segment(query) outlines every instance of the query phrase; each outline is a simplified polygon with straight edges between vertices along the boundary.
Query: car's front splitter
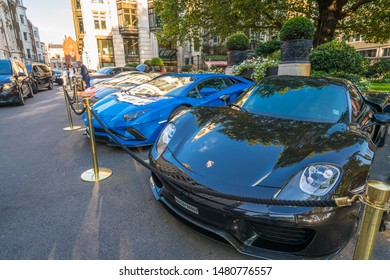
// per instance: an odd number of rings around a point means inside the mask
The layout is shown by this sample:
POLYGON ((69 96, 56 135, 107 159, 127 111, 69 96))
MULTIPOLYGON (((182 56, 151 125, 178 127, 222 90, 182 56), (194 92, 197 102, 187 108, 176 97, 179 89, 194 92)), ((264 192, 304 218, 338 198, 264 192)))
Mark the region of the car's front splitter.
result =
POLYGON ((150 180, 150 185, 156 199, 162 202, 173 213, 190 224, 192 228, 202 232, 207 231, 209 237, 218 239, 222 238, 232 245, 235 249, 244 254, 264 259, 327 259, 332 257, 340 251, 348 242, 354 232, 358 207, 350 208, 327 210, 316 208, 306 215, 280 216, 270 215, 266 213, 251 213, 218 204, 210 198, 201 197, 179 189, 175 187, 153 174, 150 180))

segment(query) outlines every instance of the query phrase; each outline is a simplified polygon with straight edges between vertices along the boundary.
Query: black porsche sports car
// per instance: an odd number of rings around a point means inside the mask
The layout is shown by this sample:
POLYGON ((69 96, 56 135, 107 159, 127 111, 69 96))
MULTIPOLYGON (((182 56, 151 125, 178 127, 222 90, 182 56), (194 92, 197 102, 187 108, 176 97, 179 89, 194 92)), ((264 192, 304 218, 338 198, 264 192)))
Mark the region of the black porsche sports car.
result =
POLYGON ((363 94, 350 82, 342 79, 279 76, 263 79, 240 96, 230 107, 201 107, 181 112, 166 125, 159 138, 152 148, 149 156, 151 165, 169 178, 153 173, 150 182, 154 196, 176 214, 194 227, 226 240, 242 253, 266 259, 316 259, 329 258, 341 250, 348 242, 356 229, 359 204, 344 208, 325 207, 273 206, 228 199, 225 195, 280 200, 325 201, 362 192, 365 187, 377 145, 383 144, 390 115, 382 111, 390 109, 389 95, 379 95, 372 97, 363 94), (189 188, 168 179, 176 178, 198 188, 189 188), (199 188, 215 191, 216 195, 200 193, 199 188))

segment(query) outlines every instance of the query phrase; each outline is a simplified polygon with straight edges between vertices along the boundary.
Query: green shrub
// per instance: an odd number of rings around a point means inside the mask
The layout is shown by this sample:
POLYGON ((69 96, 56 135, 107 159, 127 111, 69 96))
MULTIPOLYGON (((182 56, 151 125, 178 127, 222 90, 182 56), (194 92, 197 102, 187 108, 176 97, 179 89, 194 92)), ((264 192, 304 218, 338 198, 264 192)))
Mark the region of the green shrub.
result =
POLYGON ((380 78, 375 79, 371 79, 371 81, 374 83, 383 84, 387 84, 389 83, 390 85, 390 72, 389 72, 385 74, 380 78))
POLYGON ((370 67, 369 72, 373 74, 377 74, 382 75, 386 73, 390 72, 390 60, 379 60, 381 61, 377 62, 371 66, 370 67))
POLYGON ((285 41, 297 39, 313 39, 315 30, 315 28, 313 24, 308 18, 300 16, 298 16, 290 19, 285 22, 282 27, 280 31, 280 40, 285 41))
POLYGON ((259 43, 256 47, 255 54, 258 56, 264 57, 264 58, 270 55, 276 51, 280 49, 281 43, 281 41, 276 39, 273 39, 271 40, 263 43, 259 43))
POLYGON ((130 63, 126 63, 125 66, 126 67, 136 67, 140 64, 136 62, 128 62, 130 63))
POLYGON ((157 57, 153 58, 151 60, 151 66, 164 66, 163 60, 161 58, 157 57))
POLYGON ((249 49, 250 45, 249 42, 249 38, 243 33, 234 33, 236 34, 232 34, 228 39, 226 45, 229 50, 241 50, 241 51, 249 49))
POLYGON ((227 61, 227 56, 225 55, 205 55, 204 57, 203 55, 203 60, 206 61, 227 61))
POLYGON ((195 67, 192 65, 183 65, 181 71, 184 72, 193 72, 195 71, 195 67))
POLYGON ((323 44, 314 49, 310 54, 309 58, 311 65, 312 70, 317 71, 323 71, 327 73, 336 72, 341 72, 355 74, 361 74, 365 72, 369 62, 352 47, 343 42, 332 41, 328 43, 323 44))
POLYGON ((151 60, 146 60, 145 59, 144 64, 150 67, 152 66, 151 60))
POLYGON ((267 56, 267 59, 270 60, 276 61, 280 62, 281 58, 281 51, 280 49, 267 56))

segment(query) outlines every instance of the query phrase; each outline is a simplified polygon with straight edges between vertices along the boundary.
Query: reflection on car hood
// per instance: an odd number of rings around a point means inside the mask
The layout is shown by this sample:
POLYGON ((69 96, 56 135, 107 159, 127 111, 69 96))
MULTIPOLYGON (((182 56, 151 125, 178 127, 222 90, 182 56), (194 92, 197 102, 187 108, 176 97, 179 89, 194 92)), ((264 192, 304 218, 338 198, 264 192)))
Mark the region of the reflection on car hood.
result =
POLYGON ((281 187, 292 176, 311 163, 328 162, 343 166, 348 159, 354 146, 360 139, 356 134, 346 132, 346 125, 341 123, 334 124, 328 123, 308 122, 275 118, 250 114, 228 108, 197 108, 187 114, 192 114, 191 121, 186 122, 183 129, 177 128, 175 136, 169 145, 174 157, 181 165, 199 176, 198 180, 203 181, 206 185, 221 188, 225 185, 248 186, 260 186, 281 187))
POLYGON ((11 82, 11 75, 0 75, 0 84, 8 83, 11 82))
POLYGON ((123 116, 131 112, 145 109, 154 107, 158 108, 162 107, 164 103, 171 99, 170 97, 162 97, 158 96, 154 97, 132 96, 125 94, 118 93, 116 94, 112 94, 104 98, 96 103, 93 108, 100 118, 107 122, 110 126, 115 127, 118 121, 123 123, 123 116))

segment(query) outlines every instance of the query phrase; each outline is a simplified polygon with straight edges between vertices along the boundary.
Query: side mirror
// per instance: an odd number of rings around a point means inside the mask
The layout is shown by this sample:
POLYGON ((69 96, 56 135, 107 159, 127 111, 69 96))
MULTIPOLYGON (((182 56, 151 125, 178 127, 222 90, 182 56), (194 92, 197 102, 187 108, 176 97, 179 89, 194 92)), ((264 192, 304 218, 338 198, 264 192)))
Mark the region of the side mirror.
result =
POLYGON ((372 116, 374 122, 381 125, 390 125, 390 116, 389 114, 377 113, 378 114, 374 114, 373 117, 372 116))
POLYGON ((210 87, 204 87, 206 88, 202 88, 200 91, 200 94, 203 96, 205 96, 213 94, 217 92, 218 91, 214 88, 210 87))
POLYGON ((229 104, 231 97, 230 99, 230 95, 226 94, 225 94, 221 96, 220 97, 219 99, 224 102, 226 106, 229 104))

